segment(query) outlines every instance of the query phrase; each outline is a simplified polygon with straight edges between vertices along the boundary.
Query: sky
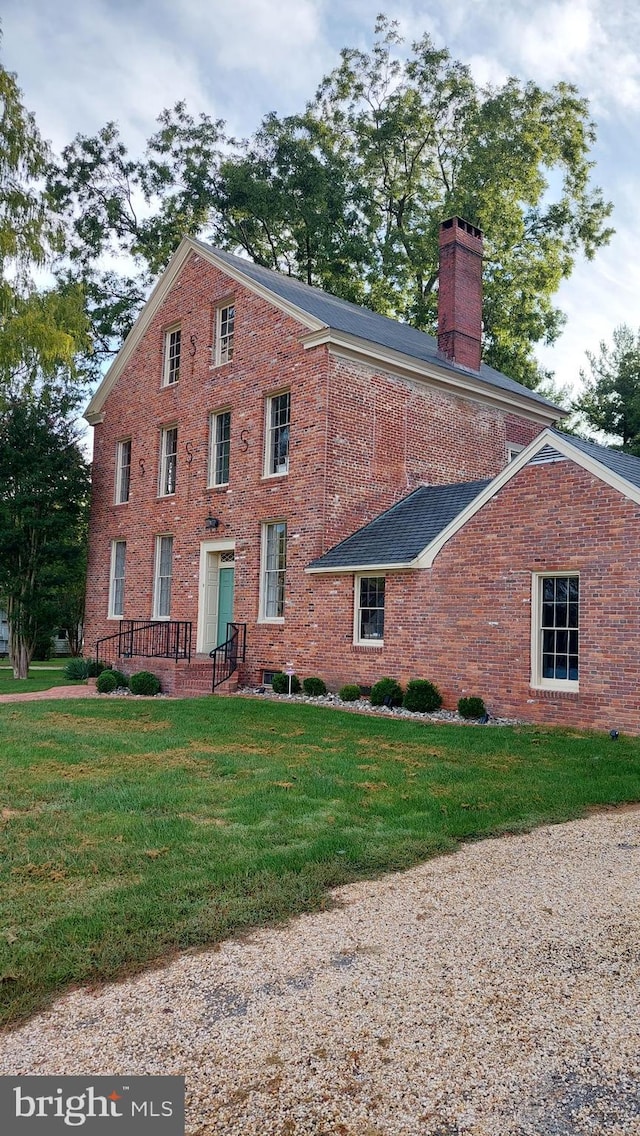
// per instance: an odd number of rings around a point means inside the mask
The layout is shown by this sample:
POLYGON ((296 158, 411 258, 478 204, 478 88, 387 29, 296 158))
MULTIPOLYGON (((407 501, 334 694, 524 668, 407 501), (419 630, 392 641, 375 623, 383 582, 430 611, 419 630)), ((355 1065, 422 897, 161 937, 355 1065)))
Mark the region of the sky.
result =
POLYGON ((337 64, 342 46, 370 48, 377 11, 397 20, 409 43, 427 31, 438 46, 448 47, 452 57, 468 64, 478 82, 501 83, 510 75, 548 87, 559 81, 573 82, 587 99, 598 129, 593 180, 613 203, 614 239, 590 261, 580 260, 556 297, 568 320, 557 344, 536 351, 540 364, 554 372, 558 384, 578 390, 580 369, 588 366, 584 351, 598 352, 601 340, 610 342, 616 325, 640 326, 640 5, 634 0, 442 0, 438 3, 408 0, 224 0, 34 0, 2 0, 2 65, 17 74, 26 106, 34 112, 41 132, 58 151, 78 133, 93 135, 108 120, 116 120, 127 145, 136 153, 141 152, 161 110, 184 98, 192 114, 203 112, 225 120, 230 134, 249 136, 267 112, 295 113, 312 97, 321 78, 337 64))

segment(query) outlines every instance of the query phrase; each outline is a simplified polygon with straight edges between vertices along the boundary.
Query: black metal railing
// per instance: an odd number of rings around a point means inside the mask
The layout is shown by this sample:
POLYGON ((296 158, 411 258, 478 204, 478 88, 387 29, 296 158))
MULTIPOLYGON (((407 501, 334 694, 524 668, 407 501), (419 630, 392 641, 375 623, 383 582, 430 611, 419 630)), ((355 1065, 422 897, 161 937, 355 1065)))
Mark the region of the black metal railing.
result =
POLYGON ((96 659, 108 663, 113 663, 116 658, 130 658, 135 657, 162 658, 191 661, 192 623, 188 621, 153 621, 149 622, 128 620, 122 622, 117 633, 100 639, 96 642, 96 659))
POLYGON ((232 675, 237 668, 239 662, 244 662, 246 655, 246 624, 231 622, 227 624, 227 640, 210 652, 210 657, 213 661, 212 688, 212 694, 218 686, 232 675))

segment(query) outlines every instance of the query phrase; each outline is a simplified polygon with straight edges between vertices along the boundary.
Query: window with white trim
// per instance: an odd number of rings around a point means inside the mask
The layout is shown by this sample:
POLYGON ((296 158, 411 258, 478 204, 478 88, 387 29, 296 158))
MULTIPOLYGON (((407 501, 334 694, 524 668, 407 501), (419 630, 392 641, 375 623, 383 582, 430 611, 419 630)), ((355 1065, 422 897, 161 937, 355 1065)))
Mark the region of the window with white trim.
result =
POLYGON ((579 645, 580 587, 578 574, 563 573, 533 574, 532 633, 532 685, 551 689, 566 690, 577 690, 579 677, 579 645))
POLYGON ((159 496, 166 496, 175 494, 176 488, 177 456, 177 448, 178 430, 176 425, 162 429, 161 435, 160 466, 159 473, 159 486, 158 490, 159 496))
POLYGON ((507 460, 507 464, 516 459, 523 450, 524 446, 520 444, 507 442, 506 448, 507 460))
POLYGON ((220 366, 233 360, 234 350, 235 304, 227 304, 217 309, 215 315, 214 346, 214 365, 220 366))
POLYGON ((282 621, 284 617, 284 607, 286 572, 286 558, 287 526, 285 521, 265 523, 262 530, 261 614, 261 619, 282 621))
POLYGON ((178 326, 165 331, 164 346, 163 386, 167 386, 175 384, 179 380, 180 370, 181 342, 181 328, 178 326))
POLYGON ((117 445, 116 462, 115 497, 115 504, 125 503, 129 501, 130 491, 132 439, 121 440, 117 445))
POLYGON ((126 552, 126 542, 122 540, 112 541, 111 552, 110 581, 109 594, 109 618, 122 618, 124 611, 124 595, 126 552))
POLYGON ((269 397, 266 402, 265 456, 264 476, 276 476, 288 473, 289 465, 290 417, 290 392, 286 391, 269 397))
POLYGON ((153 618, 158 619, 169 619, 171 606, 172 563, 173 559, 173 536, 164 535, 156 538, 156 549, 154 579, 154 595, 153 618))
POLYGON ((355 644, 375 645, 382 646, 384 639, 385 581, 385 576, 367 576, 355 576, 355 616, 354 639, 355 644))
POLYGON ((208 483, 209 487, 227 485, 229 481, 230 449, 230 436, 231 414, 230 410, 211 414, 210 422, 209 478, 208 483))

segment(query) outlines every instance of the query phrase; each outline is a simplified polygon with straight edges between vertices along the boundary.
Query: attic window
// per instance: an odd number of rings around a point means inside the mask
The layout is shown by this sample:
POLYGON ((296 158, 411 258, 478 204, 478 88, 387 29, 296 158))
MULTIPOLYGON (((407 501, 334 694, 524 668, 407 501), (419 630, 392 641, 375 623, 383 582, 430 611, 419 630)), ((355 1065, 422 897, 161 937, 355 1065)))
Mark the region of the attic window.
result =
POLYGON ((180 367, 181 341, 181 329, 179 326, 168 330, 165 334, 164 345, 164 358, 163 385, 168 386, 177 383, 179 379, 180 367))
POLYGON ((220 307, 216 310, 215 317, 214 340, 214 365, 219 366, 232 361, 234 353, 235 307, 232 303, 220 307))

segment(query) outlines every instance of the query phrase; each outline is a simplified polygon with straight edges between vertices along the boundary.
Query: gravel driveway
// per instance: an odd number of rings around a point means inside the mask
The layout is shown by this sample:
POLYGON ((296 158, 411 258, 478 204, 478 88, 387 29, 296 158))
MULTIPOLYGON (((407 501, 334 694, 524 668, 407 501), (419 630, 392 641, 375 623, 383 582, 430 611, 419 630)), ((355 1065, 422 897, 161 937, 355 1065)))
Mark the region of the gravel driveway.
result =
POLYGON ((187 1080, 187 1132, 220 1136, 444 1136, 564 1136, 640 1134, 640 811, 620 810, 518 836, 480 842, 406 872, 335 890, 333 910, 296 919, 283 929, 258 932, 96 992, 76 991, 17 1031, 0 1036, 0 1073, 185 1073, 187 1080))

